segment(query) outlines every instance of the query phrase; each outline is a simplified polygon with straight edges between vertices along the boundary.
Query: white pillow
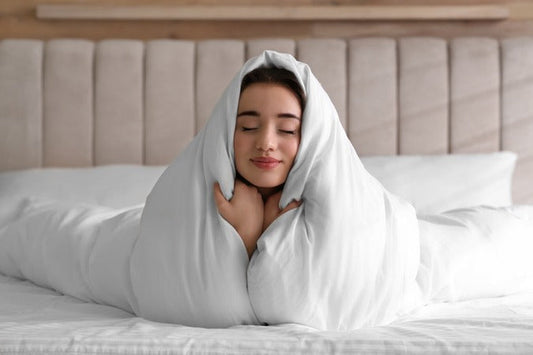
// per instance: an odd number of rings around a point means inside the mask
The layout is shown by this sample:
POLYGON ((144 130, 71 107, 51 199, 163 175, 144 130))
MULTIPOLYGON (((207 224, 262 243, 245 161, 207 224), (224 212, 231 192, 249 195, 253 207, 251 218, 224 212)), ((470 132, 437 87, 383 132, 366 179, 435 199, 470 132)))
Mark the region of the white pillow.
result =
POLYGON ((480 205, 495 206, 506 206, 512 204, 511 190, 513 173, 517 157, 515 153, 509 152, 497 152, 484 154, 470 154, 402 156, 385 156, 365 157, 361 159, 366 169, 383 184, 386 189, 412 203, 418 212, 425 214, 437 213, 453 209, 480 205))
MULTIPOLYGON (((481 205, 498 206, 506 206, 511 204, 511 180, 516 160, 516 154, 509 152, 498 152, 486 154, 409 156, 378 156, 361 158, 366 169, 383 184, 386 189, 412 203, 419 213, 436 213, 451 209, 481 205)), ((14 211, 23 198, 33 196, 49 198, 56 200, 87 203, 118 208, 126 207, 144 203, 146 197, 167 166, 113 165, 105 166, 82 168, 52 168, 23 170, 0 173, 0 227, 5 221, 13 218, 14 211)))
POLYGON ((496 297, 533 289, 533 259, 530 254, 533 249, 533 206, 524 205, 505 207, 477 207, 458 209, 438 215, 419 216, 420 240, 420 265, 417 278, 421 289, 427 302, 456 301, 484 297, 496 297))
POLYGON ((42 197, 65 202, 78 202, 117 208, 121 208, 141 204, 145 202, 146 197, 164 170, 167 166, 109 165, 105 166, 82 168, 54 168, 34 169, 5 172, 0 173, 0 226, 13 218, 18 206, 25 197, 42 197))

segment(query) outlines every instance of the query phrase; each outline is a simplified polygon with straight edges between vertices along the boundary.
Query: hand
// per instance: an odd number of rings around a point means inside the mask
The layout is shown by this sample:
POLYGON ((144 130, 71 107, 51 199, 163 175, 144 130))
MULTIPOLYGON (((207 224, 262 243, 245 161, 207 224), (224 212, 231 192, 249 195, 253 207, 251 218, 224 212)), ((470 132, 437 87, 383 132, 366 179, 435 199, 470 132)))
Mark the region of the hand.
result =
POLYGON ((239 180, 235 180, 234 194, 230 201, 226 200, 217 182, 214 186, 214 197, 217 208, 222 217, 234 227, 243 241, 250 258, 256 247, 257 242, 262 232, 264 209, 262 198, 260 194, 256 188, 252 186, 248 186, 239 180))
POLYGON ((263 227, 263 231, 267 229, 272 222, 277 218, 286 212, 290 210, 299 207, 303 201, 293 201, 290 203, 282 210, 279 208, 279 204, 281 197, 282 190, 269 197, 265 203, 264 210, 263 227))

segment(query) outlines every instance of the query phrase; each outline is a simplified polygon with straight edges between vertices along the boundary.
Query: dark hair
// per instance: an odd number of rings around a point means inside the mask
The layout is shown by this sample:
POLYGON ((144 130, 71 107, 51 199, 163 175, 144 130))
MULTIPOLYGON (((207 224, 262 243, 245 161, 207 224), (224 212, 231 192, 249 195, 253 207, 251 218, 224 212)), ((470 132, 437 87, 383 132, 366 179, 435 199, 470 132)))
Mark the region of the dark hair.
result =
POLYGON ((267 83, 278 84, 287 88, 295 94, 299 102, 302 112, 303 112, 305 105, 305 95, 304 91, 293 72, 285 69, 272 67, 261 67, 251 71, 244 76, 241 85, 240 93, 242 93, 246 88, 255 83, 267 83))

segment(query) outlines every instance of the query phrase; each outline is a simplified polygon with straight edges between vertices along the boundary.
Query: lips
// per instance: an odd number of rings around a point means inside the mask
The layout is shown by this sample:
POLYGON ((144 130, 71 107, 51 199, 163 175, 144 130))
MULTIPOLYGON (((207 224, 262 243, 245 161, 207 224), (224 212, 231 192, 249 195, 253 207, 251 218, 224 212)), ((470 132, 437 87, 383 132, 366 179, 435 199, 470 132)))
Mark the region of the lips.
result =
POLYGON ((268 157, 257 157, 251 159, 252 163, 259 168, 264 169, 272 169, 277 167, 281 162, 281 161, 274 158, 268 157))

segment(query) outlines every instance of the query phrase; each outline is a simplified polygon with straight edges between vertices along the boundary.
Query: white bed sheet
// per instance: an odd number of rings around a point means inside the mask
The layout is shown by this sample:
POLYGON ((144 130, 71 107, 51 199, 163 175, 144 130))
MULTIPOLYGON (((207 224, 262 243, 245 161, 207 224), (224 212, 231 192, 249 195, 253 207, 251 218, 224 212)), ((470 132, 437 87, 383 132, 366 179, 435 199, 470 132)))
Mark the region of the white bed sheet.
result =
POLYGON ((425 307, 415 313, 388 326, 364 329, 350 332, 320 332, 299 325, 261 326, 242 326, 225 329, 194 328, 148 321, 112 307, 88 303, 25 282, 0 275, 0 354, 179 354, 183 353, 236 354, 292 354, 415 353, 497 353, 522 354, 533 353, 533 293, 524 293, 501 298, 485 299, 449 304, 437 304, 425 307))

